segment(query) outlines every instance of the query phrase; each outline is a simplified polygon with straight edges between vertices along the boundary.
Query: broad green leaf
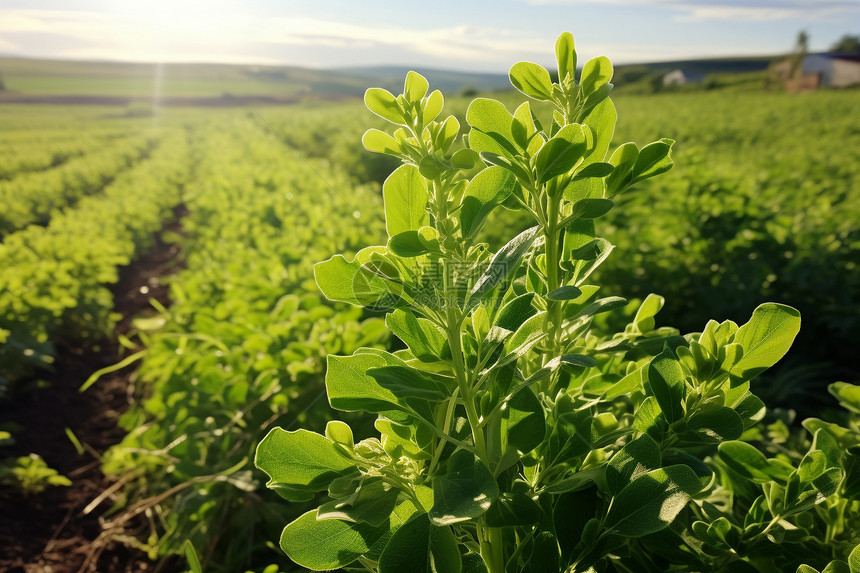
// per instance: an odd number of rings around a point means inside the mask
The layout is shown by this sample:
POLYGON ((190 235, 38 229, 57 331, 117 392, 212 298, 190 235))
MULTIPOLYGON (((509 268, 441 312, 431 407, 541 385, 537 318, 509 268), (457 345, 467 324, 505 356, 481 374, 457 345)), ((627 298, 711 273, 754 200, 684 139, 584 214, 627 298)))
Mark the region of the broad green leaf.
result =
POLYGON ((500 495, 491 505, 487 511, 484 518, 487 525, 491 527, 502 527, 529 526, 540 522, 543 513, 539 504, 527 494, 523 492, 505 492, 500 495))
POLYGON ((599 299, 576 311, 570 318, 585 317, 589 317, 608 312, 627 306, 627 299, 612 296, 599 299))
POLYGON ((611 400, 620 396, 632 394, 634 392, 644 390, 644 383, 643 378, 646 367, 642 367, 632 371, 626 375, 619 381, 611 386, 603 395, 607 400, 611 400))
POLYGON ((598 106, 607 100, 614 86, 610 83, 605 83, 599 87, 585 98, 585 101, 581 104, 581 108, 578 117, 582 118, 587 116, 598 106))
POLYGON ((295 431, 287 431, 277 427, 271 430, 258 446, 255 458, 255 465, 266 473, 270 478, 266 485, 276 491, 283 487, 290 489, 306 490, 312 492, 325 490, 332 480, 355 470, 355 463, 340 453, 334 442, 319 434, 302 429, 295 431))
POLYGON ((368 129, 364 134, 362 138, 362 142, 364 146, 368 151, 392 155, 400 155, 401 152, 399 143, 392 137, 388 134, 378 129, 368 129))
POLYGON ((367 369, 367 374, 376 380, 380 386, 390 391, 400 400, 407 400, 411 398, 432 401, 440 401, 448 397, 449 393, 445 387, 429 376, 413 368, 395 365, 367 369))
POLYGON ((743 477, 756 483, 763 483, 773 479, 773 472, 766 456, 750 444, 739 441, 728 441, 720 444, 718 448, 721 460, 730 468, 743 477))
POLYGON ((513 173, 503 167, 491 166, 479 172, 469 183, 464 195, 459 215, 463 237, 469 237, 477 232, 490 212, 504 201, 519 185, 513 173))
POLYGON ((390 174, 383 184, 383 194, 386 222, 386 229, 390 238, 405 231, 416 231, 423 226, 429 224, 429 214, 427 210, 428 196, 425 181, 414 165, 403 165, 390 174))
POLYGON ((632 182, 635 183, 668 171, 672 168, 671 148, 675 142, 670 139, 664 138, 658 141, 653 142, 645 146, 640 150, 632 171, 632 182))
POLYGON ((429 88, 429 83, 423 76, 413 71, 409 71, 406 76, 404 84, 404 91, 403 93, 407 101, 411 103, 418 103, 426 95, 429 88))
POLYGON ((767 369, 778 361, 789 349, 800 328, 800 313, 794 308, 784 305, 772 303, 765 303, 756 308, 748 322, 740 327, 735 335, 733 342, 741 345, 744 350, 743 355, 731 371, 733 375, 748 379, 767 369))
POLYGON ((458 449, 448 460, 444 473, 435 475, 432 479, 434 499, 434 504, 428 515, 434 525, 443 526, 470 520, 484 514, 500 493, 495 479, 483 462, 470 452, 458 449))
POLYGON ((661 442, 664 437, 666 429, 666 420, 656 399, 654 396, 648 396, 640 404, 634 415, 633 427, 643 433, 647 434, 657 442, 661 442))
POLYGON ((739 415, 742 420, 744 425, 744 429, 750 428, 763 419, 766 413, 766 406, 758 397, 750 393, 741 400, 739 404, 733 407, 734 411, 739 415))
POLYGON ((370 88, 365 93, 364 99, 366 107, 372 112, 382 118, 399 125, 405 125, 401 108, 397 102, 395 96, 386 90, 379 88, 370 88))
MULTIPOLYGON (((598 241, 606 241, 603 239, 596 239, 594 220, 583 220, 574 220, 566 226, 564 240, 564 249, 566 253, 573 253, 589 245, 598 241)), ((596 256, 583 257, 583 260, 594 260, 596 256)))
POLYGON ((602 178, 608 176, 613 171, 614 167, 611 163, 596 162, 598 163, 592 163, 577 171, 574 180, 593 178, 602 178))
MULTIPOLYGON (((617 111, 611 99, 607 98, 595 106, 586 116, 582 122, 591 128, 595 136, 594 147, 586 159, 584 164, 596 164, 606 160, 608 151, 614 134, 617 120, 617 111)), ((608 165, 615 167, 610 163, 608 165)))
POLYGON ((409 347, 415 357, 424 362, 434 362, 449 356, 450 352, 447 339, 440 329, 433 323, 427 319, 416 317, 410 312, 398 309, 386 316, 386 326, 409 347))
POLYGON ((404 455, 414 460, 429 459, 433 435, 431 430, 425 426, 412 424, 402 425, 383 418, 377 418, 373 425, 380 433, 380 438, 384 450, 394 459, 398 459, 404 455))
POLYGON ((493 289, 517 269, 522 258, 531 247, 539 234, 540 228, 535 226, 520 233, 499 250, 493 257, 484 273, 478 278, 470 293, 469 301, 471 305, 482 302, 483 298, 493 289))
POLYGON ((388 531, 389 527, 387 523, 380 527, 375 527, 362 523, 351 523, 335 519, 317 520, 315 510, 311 510, 286 526, 280 538, 280 545, 287 556, 299 565, 313 571, 326 571, 340 568, 348 565, 367 552, 374 543, 388 531))
POLYGON ((317 519, 336 519, 356 523, 367 523, 375 528, 388 523, 396 505, 399 494, 399 490, 389 485, 380 477, 372 477, 363 481, 357 490, 350 495, 322 504, 317 511, 317 519))
POLYGON ((436 134, 433 138, 434 143, 438 149, 445 151, 452 145, 460 131, 460 126, 459 122, 455 116, 448 116, 444 121, 436 134))
POLYGON ((358 353, 349 356, 341 356, 331 355, 327 356, 326 388, 330 404, 333 408, 346 411, 363 411, 378 413, 400 409, 399 401, 396 395, 388 389, 383 387, 372 377, 367 374, 368 369, 377 368, 397 363, 386 359, 378 354, 358 353))
POLYGON ((336 255, 325 261, 318 263, 314 266, 314 278, 320 290, 329 300, 343 302, 360 306, 370 306, 389 304, 393 306, 399 299, 400 285, 382 275, 375 263, 370 261, 373 255, 385 249, 380 247, 369 247, 359 252, 353 260, 348 261, 341 255, 336 255))
POLYGON ((689 467, 698 477, 703 488, 708 488, 716 477, 714 472, 710 466, 698 457, 682 449, 669 448, 662 452, 662 466, 679 465, 684 465, 689 467))
POLYGON ((437 527, 431 524, 426 513, 412 518, 394 533, 379 557, 379 573, 462 573, 462 561, 456 537, 448 526, 437 527))
POLYGON ((514 121, 512 124, 512 133, 517 144, 522 148, 527 150, 533 148, 536 152, 542 143, 541 137, 534 137, 537 130, 535 124, 535 120, 529 102, 524 102, 518 107, 514 113, 514 121))
POLYGON ((824 473, 813 480, 812 483, 814 487, 818 492, 816 503, 820 503, 824 501, 835 494, 838 489, 843 474, 840 468, 830 467, 824 473))
POLYGON ((582 295, 582 291, 577 287, 570 285, 566 285, 547 293, 546 298, 555 301, 560 301, 573 300, 578 298, 582 295))
POLYGON ((821 429, 825 430, 828 434, 837 440, 842 447, 847 448, 857 445, 857 440, 852 431, 835 424, 813 417, 803 420, 801 424, 806 429, 813 434, 821 429))
POLYGON ((596 92, 603 86, 609 83, 613 75, 613 67, 609 59, 603 56, 592 59, 586 62, 583 68, 580 80, 580 86, 582 94, 586 97, 596 92))
POLYGON ((828 466, 827 461, 827 456, 821 450, 810 450, 801 461, 798 467, 797 472, 799 478, 802 482, 811 483, 825 472, 828 466))
MULTIPOLYGON (((572 261, 592 261, 598 258, 601 253, 601 248, 600 239, 594 239, 579 247, 569 252, 569 259, 572 261)), ((579 220, 579 222, 587 222, 583 220, 579 220)))
POLYGON ((797 568, 796 573, 821 573, 821 572, 814 568, 808 565, 802 564, 797 568))
POLYGON ((534 293, 526 293, 511 300, 502 307, 495 318, 494 326, 500 327, 512 332, 517 331, 522 324, 537 313, 537 309, 533 305, 534 293))
POLYGON ((848 559, 848 563, 850 568, 851 573, 860 573, 860 544, 858 544, 851 552, 848 559))
POLYGON ((502 433, 502 453, 506 452, 512 448, 524 454, 528 453, 536 447, 543 441, 545 430, 545 420, 543 406, 530 388, 523 388, 511 397, 502 407, 501 429, 502 433))
POLYGON ((570 216, 579 219, 592 219, 601 217, 610 211, 614 206, 614 202, 608 199, 596 198, 590 198, 577 201, 573 206, 572 211, 570 216))
POLYGON ((661 354, 652 359, 648 369, 648 380, 646 386, 657 401, 666 419, 670 424, 684 417, 684 401, 686 394, 686 385, 683 371, 680 364, 673 354, 669 349, 665 349, 661 354))
POLYGON ((592 417, 590 411, 580 411, 578 412, 567 412, 559 416, 552 425, 549 442, 545 447, 546 451, 545 458, 552 462, 567 460, 587 455, 593 448, 591 440, 591 423, 592 417))
POLYGON ((438 235, 437 231, 432 226, 422 226, 417 232, 419 240, 424 247, 429 251, 438 253, 440 250, 438 235))
POLYGON ((528 62, 519 62, 512 67, 509 73, 509 77, 512 84, 517 90, 530 97, 544 101, 552 99, 552 82, 548 71, 540 65, 528 62))
POLYGON ((700 482, 694 471, 684 465, 675 465, 645 473, 632 481, 615 496, 605 522, 605 527, 617 534, 628 537, 640 537, 659 531, 668 526, 701 488, 700 482))
POLYGON ((633 169, 637 162, 639 155, 638 147, 634 143, 628 142, 618 147, 613 153, 609 161, 614 167, 613 172, 606 178, 607 196, 611 196, 624 190, 631 183, 633 175, 633 169))
MULTIPOLYGON (((583 249, 570 249, 570 256, 572 261, 576 261, 573 265, 574 272, 572 282, 580 288, 583 288, 584 281, 601 265, 605 262, 614 249, 614 246, 605 239, 600 238, 586 244, 583 249)), ((567 225, 565 236, 565 249, 569 249, 568 236, 571 229, 576 227, 578 223, 588 224, 593 226, 594 222, 590 219, 578 219, 567 225)), ((618 297, 609 297, 622 299, 618 297)))
POLYGON ((405 258, 411 258, 421 256, 428 254, 429 250, 418 234, 418 231, 413 230, 411 231, 404 231, 390 237, 387 246, 388 250, 398 256, 405 258))
POLYGON ((325 431, 325 437, 333 442, 344 446, 351 450, 354 446, 354 438, 352 428, 347 424, 339 420, 331 420, 326 424, 325 431))
POLYGON ((853 573, 850 564, 840 560, 834 560, 829 563, 822 571, 822 573, 853 573))
POLYGON ((480 155, 472 149, 467 148, 463 148, 453 154, 450 160, 453 167, 467 170, 472 168, 479 164, 480 160, 480 155))
POLYGON ((587 149, 587 139, 582 125, 576 124, 571 124, 563 127, 553 138, 546 142, 534 158, 534 164, 538 183, 544 183, 555 177, 566 173, 575 167, 582 159, 587 149))
POLYGON ((639 332, 644 333, 653 330, 655 326, 655 322, 654 317, 663 307, 665 300, 662 296, 650 293, 642 303, 636 313, 633 322, 639 332))
POLYGON ((660 447, 653 439, 646 435, 642 436, 628 443, 612 457, 606 467, 606 480, 611 493, 617 493, 633 480, 646 473, 661 467, 661 452, 660 447))
POLYGON ((423 121, 425 125, 436 119, 443 108, 444 104, 444 98, 442 93, 438 90, 434 90, 426 99, 422 111, 423 117, 423 121))
POLYGON ((829 391, 839 402, 842 407, 856 414, 860 414, 860 386, 844 382, 836 382, 828 386, 829 391))
MULTIPOLYGON (((530 182, 532 178, 529 170, 527 164, 518 159, 512 159, 508 157, 489 152, 480 152, 480 158, 494 166, 500 167, 512 173, 519 181, 530 182)), ((523 193, 521 187, 514 187, 513 191, 501 204, 507 208, 516 209, 519 204, 518 199, 523 200, 523 193)))
POLYGON ((478 152, 488 152, 504 156, 513 157, 521 152, 513 142, 512 127, 513 117, 503 104, 495 100, 483 98, 477 98, 469 105, 466 116, 467 121, 472 128, 468 139, 470 148, 478 152))
POLYGON ((546 488, 546 492, 552 494, 577 493, 592 487, 597 483, 601 483, 604 478, 604 466, 594 466, 586 469, 577 471, 569 477, 564 479, 555 481, 546 488))
POLYGON ((575 50, 575 44, 573 35, 569 32, 564 32, 558 38, 555 45, 555 51, 558 68, 558 72, 559 82, 564 82, 568 77, 575 78, 577 56, 575 50))
POLYGON ((524 322, 513 335, 507 338, 504 343, 504 347, 505 357, 500 360, 499 364, 506 364, 509 360, 518 358, 530 350, 539 340, 545 336, 543 329, 546 318, 546 312, 539 312, 524 322))
POLYGON ((418 168, 419 172, 422 177, 427 180, 434 180, 440 177, 445 172, 446 168, 445 164, 434 156, 426 155, 419 161, 418 168))
POLYGON ((744 430, 743 420, 733 409, 723 406, 707 405, 701 406, 688 417, 681 436, 683 440, 699 444, 714 444, 739 438, 744 430))
POLYGON ((561 363, 564 364, 577 367, 591 368, 597 365, 596 361, 592 357, 579 354, 565 354, 559 357, 561 363))
MULTIPOLYGON (((815 450, 819 450, 825 455, 828 468, 833 467, 841 467, 844 452, 837 439, 832 436, 831 433, 823 429, 818 429, 813 432, 813 440, 811 449, 815 450)), ((847 451, 851 451, 850 447, 847 451)))
MULTIPOLYGON (((413 500, 408 500, 400 503, 390 515, 389 526, 389 530, 375 542, 368 552, 362 556, 373 561, 378 561, 381 554, 393 534, 409 521, 418 511, 415 507, 413 500)), ((419 486, 415 488, 419 498, 423 496, 425 491, 429 491, 429 487, 419 486)))
POLYGON ((463 556, 462 561, 462 573, 488 573, 488 568, 479 554, 470 552, 463 556))

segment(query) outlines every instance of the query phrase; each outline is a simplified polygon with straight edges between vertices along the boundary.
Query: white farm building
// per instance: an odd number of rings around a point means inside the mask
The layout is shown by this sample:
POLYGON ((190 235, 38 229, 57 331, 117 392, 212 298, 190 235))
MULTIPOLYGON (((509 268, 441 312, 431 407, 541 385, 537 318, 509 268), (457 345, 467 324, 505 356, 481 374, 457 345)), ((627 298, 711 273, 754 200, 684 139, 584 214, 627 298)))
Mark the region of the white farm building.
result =
POLYGON ((804 57, 801 67, 803 76, 812 75, 817 75, 821 86, 834 87, 839 88, 860 85, 860 55, 850 54, 828 53, 830 54, 811 54, 804 57))

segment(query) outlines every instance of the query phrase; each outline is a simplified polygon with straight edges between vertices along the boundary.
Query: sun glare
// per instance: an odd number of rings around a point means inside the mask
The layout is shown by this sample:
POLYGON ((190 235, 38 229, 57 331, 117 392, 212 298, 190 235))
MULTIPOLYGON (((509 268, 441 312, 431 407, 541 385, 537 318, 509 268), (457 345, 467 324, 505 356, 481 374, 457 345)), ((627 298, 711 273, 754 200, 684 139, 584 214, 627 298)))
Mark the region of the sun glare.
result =
POLYGON ((230 35, 230 29, 242 7, 236 2, 210 2, 198 0, 177 1, 154 0, 146 3, 117 3, 112 13, 126 24, 124 37, 118 39, 124 51, 133 54, 148 54, 148 59, 159 61, 170 61, 187 60, 190 54, 194 60, 212 53, 214 47, 224 43, 230 35))

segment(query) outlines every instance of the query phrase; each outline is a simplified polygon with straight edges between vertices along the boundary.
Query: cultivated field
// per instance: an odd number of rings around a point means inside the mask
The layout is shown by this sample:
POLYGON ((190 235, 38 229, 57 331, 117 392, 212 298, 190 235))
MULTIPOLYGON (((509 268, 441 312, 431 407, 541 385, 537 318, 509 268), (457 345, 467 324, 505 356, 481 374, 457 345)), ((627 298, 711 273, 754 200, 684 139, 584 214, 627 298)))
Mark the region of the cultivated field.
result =
MULTIPOLYGON (((132 571, 161 558, 166 571, 184 570, 188 540, 208 571, 300 571, 277 546, 284 524, 317 507, 320 497, 281 491, 291 504, 266 488, 267 476, 254 465, 256 447, 272 428, 322 430, 331 419, 348 421, 357 441, 376 434, 373 415, 330 410, 325 397, 326 357, 366 348, 403 353, 410 341, 386 329, 385 312, 327 300, 314 281, 314 265, 342 252, 349 260, 368 245, 385 245, 388 239, 381 184, 400 161, 362 149, 362 133, 385 124, 356 100, 275 107, 208 108, 0 105, 0 357, 0 546, 0 569, 18 570, 35 561, 56 571, 132 571), (8 517, 28 515, 26 527, 8 517)), ((858 401, 854 394, 838 395, 850 416, 826 390, 832 382, 860 383, 855 356, 860 320, 860 119, 856 91, 807 94, 696 92, 615 98, 619 119, 611 145, 674 138, 673 171, 635 185, 614 198, 615 209, 593 220, 597 233, 616 247, 588 281, 602 285, 601 295, 627 297, 629 303, 593 318, 599 332, 622 332, 651 292, 666 298, 655 325, 676 327, 683 334, 703 331, 708 320, 746 322, 761 303, 768 301, 794 306, 803 318, 800 333, 782 363, 750 384, 770 409, 761 423, 743 425, 729 441, 746 440, 778 460, 739 486, 743 472, 726 451, 716 495, 696 508, 696 527, 674 532, 718 555, 741 551, 732 536, 744 535, 742 511, 759 512, 774 523, 753 537, 762 546, 806 534, 786 563, 807 562, 819 570, 857 544, 858 401), (838 512, 841 523, 813 524, 814 507, 799 517, 756 500, 762 483, 812 489, 813 478, 791 485, 789 477, 826 423, 798 424, 810 415, 847 426, 843 433, 830 427, 846 459, 825 462, 846 472, 838 482, 842 498, 817 506, 820 514, 838 512), (718 505, 730 513, 732 486, 739 523, 719 517, 718 505)), ((299 81, 285 93, 282 81, 264 77, 253 80, 213 68, 213 78, 165 79, 164 95, 220 97, 224 93, 280 96, 308 92, 299 81)), ((497 250, 532 222, 519 212, 498 208, 475 238, 497 250)), ((147 70, 102 79, 94 70, 90 81, 108 96, 139 95, 151 89, 147 70)), ((616 441, 591 443, 579 462, 592 468, 619 451, 625 435, 616 441)), ((577 363, 570 380, 579 380, 585 367, 622 376, 589 342, 577 350, 598 358, 577 363)), ((446 109, 468 133, 467 99, 451 98, 446 109)), ((616 424, 642 430, 640 419, 620 406, 611 415, 616 424)), ((7 89, 32 90, 25 70, 7 76, 7 89)), ((39 94, 74 93, 56 73, 39 94)), ((716 466, 717 441, 696 442, 701 457, 716 466)), ((700 566, 750 567, 753 563, 701 559, 700 566)), ((642 547, 671 535, 668 529, 643 533, 642 547)), ((619 548, 619 558, 602 570, 634 571, 619 548)), ((593 403, 616 403, 602 386, 593 403)), ((536 105, 537 115, 549 127, 550 109, 536 105)), ((512 110, 518 94, 497 94, 512 110)), ((758 564, 779 562, 764 550, 758 564)))

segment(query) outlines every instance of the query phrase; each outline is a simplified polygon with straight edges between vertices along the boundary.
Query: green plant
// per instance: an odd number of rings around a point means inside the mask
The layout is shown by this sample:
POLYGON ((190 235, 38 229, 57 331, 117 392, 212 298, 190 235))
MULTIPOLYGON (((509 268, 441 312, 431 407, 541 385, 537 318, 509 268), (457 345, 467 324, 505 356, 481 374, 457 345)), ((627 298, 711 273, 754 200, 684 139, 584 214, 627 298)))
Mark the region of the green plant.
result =
POLYGON ((609 257, 613 245, 596 235, 594 221, 615 206, 613 199, 630 186, 670 169, 672 140, 660 140, 640 148, 629 142, 608 153, 617 115, 610 99, 612 66, 604 57, 587 61, 577 81, 573 36, 564 33, 557 41, 558 83, 539 65, 522 62, 510 69, 511 82, 523 93, 555 107, 547 130, 524 102, 512 115, 499 101, 478 98, 468 107, 466 147, 452 151, 461 126, 452 116, 438 121, 444 99, 418 73, 408 73, 402 95, 371 88, 364 97, 368 109, 397 126, 393 135, 372 128, 362 137, 366 149, 398 157, 403 163, 382 186, 388 244, 359 250, 352 259, 337 255, 316 266, 316 283, 329 299, 387 311, 386 325, 407 347, 392 353, 363 347, 350 356, 329 356, 325 386, 333 408, 374 414, 379 435, 357 441, 349 424, 332 419, 323 434, 274 428, 258 446, 255 463, 270 476, 268 486, 291 502, 311 502, 324 492, 329 497, 285 527, 280 546, 297 564, 313 570, 348 568, 364 571, 504 572, 720 570, 785 571, 849 556, 857 562, 856 498, 846 486, 848 460, 836 446, 839 430, 819 422, 811 443, 795 435, 796 449, 773 455, 759 428, 766 406, 750 392, 750 380, 784 356, 800 327, 799 312, 778 303, 760 305, 746 324, 707 322, 702 332, 684 336, 654 323, 664 299, 646 296, 630 323, 616 333, 601 316, 628 305, 620 296, 597 297, 599 287, 588 283, 593 271, 609 257), (497 208, 524 210, 537 223, 494 252, 475 238, 497 208))
POLYGON ((135 543, 155 560, 182 552, 187 540, 198 550, 202 568, 209 573, 258 570, 277 560, 289 562, 277 548, 268 547, 285 522, 302 513, 297 508, 283 505, 251 469, 254 449, 272 424, 293 424, 322 429, 327 418, 324 400, 317 400, 323 388, 326 354, 349 353, 362 346, 387 346, 389 336, 381 317, 364 317, 362 309, 326 301, 313 282, 313 264, 336 249, 349 249, 384 235, 384 224, 366 215, 364 220, 326 185, 349 190, 350 199, 367 213, 382 207, 374 188, 353 185, 341 171, 305 164, 243 113, 228 121, 209 119, 194 125, 192 155, 199 158, 193 179, 182 190, 189 213, 183 220, 182 256, 186 267, 170 279, 170 307, 159 306, 157 315, 133 321, 145 349, 129 355, 125 361, 142 359, 135 378, 135 403, 119 420, 128 435, 102 455, 102 472, 117 481, 115 506, 103 523, 104 537, 135 543), (158 520, 142 520, 144 510, 158 520))
POLYGON ((54 469, 49 467, 39 455, 34 454, 27 456, 22 456, 16 459, 11 458, 0 461, 0 485, 12 487, 27 497, 37 495, 51 486, 71 486, 72 482, 66 477, 60 474, 54 469))

